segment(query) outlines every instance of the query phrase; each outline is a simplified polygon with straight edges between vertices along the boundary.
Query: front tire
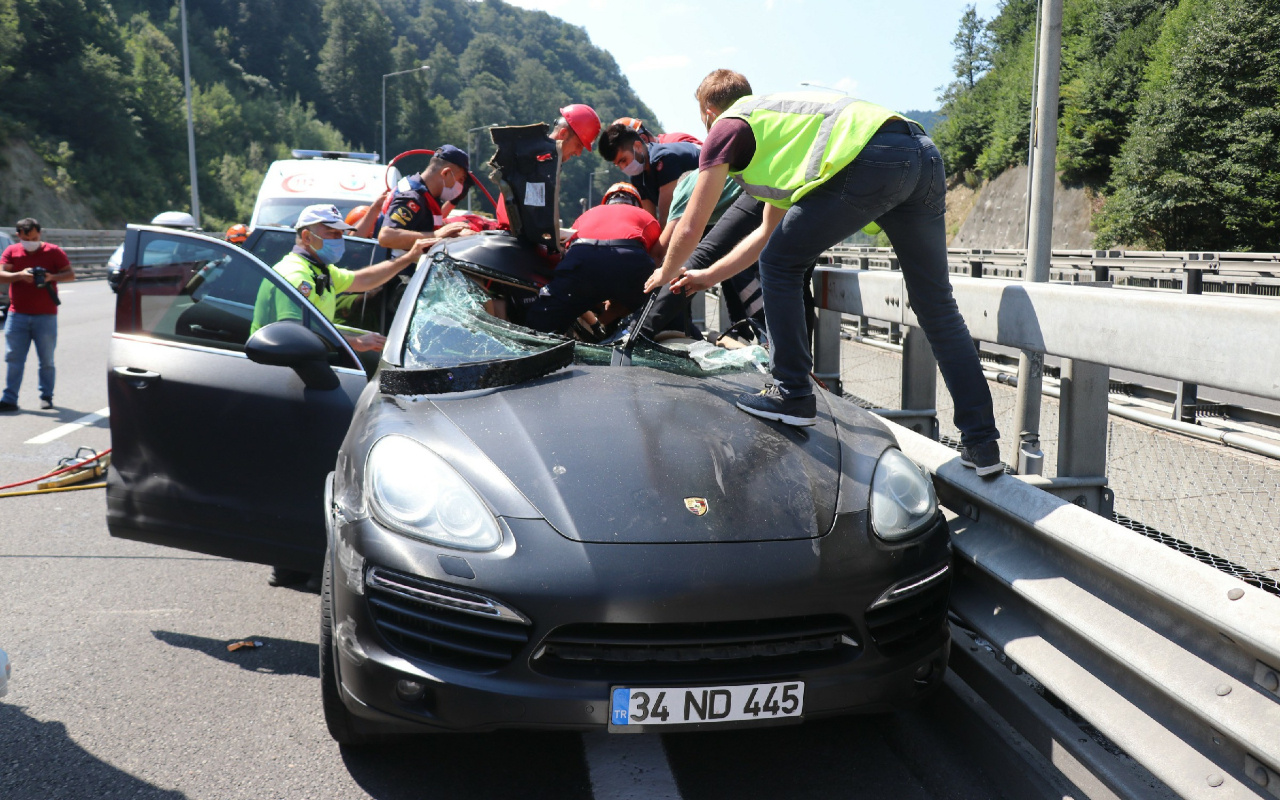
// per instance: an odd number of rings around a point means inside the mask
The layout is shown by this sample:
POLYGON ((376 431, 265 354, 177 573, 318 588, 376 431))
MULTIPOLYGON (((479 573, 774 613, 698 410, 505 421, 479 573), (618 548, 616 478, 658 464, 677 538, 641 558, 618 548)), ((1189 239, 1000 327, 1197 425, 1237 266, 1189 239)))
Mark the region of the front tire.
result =
POLYGON ((357 730, 355 719, 343 703, 338 679, 336 650, 333 640, 333 614, 331 553, 326 552, 323 570, 321 597, 321 619, 319 643, 319 669, 324 717, 331 737, 341 746, 359 746, 371 743, 373 738, 357 730))

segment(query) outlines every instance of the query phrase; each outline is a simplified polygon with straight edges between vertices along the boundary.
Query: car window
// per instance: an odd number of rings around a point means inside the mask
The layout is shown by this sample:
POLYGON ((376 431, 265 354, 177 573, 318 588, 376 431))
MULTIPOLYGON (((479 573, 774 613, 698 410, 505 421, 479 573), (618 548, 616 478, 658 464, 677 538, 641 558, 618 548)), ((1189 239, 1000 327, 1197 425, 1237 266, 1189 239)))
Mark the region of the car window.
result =
MULTIPOLYGON (((566 342, 565 338, 532 330, 490 315, 484 306, 490 297, 480 285, 466 274, 464 264, 438 252, 429 263, 430 272, 416 300, 404 346, 404 367, 411 369, 436 369, 474 362, 516 359, 541 353, 566 342)), ((632 354, 634 364, 686 375, 700 376, 730 372, 768 372, 768 352, 757 346, 730 351, 705 343, 692 348, 657 345, 641 338, 632 354)), ((587 364, 609 364, 614 350, 609 346, 577 342, 574 352, 575 362, 587 364)))
POLYGON ((330 344, 332 364, 360 368, 315 308, 295 293, 278 275, 252 260, 235 247, 211 240, 140 230, 134 268, 120 290, 132 299, 129 312, 117 316, 117 332, 149 335, 161 339, 242 352, 246 341, 258 328, 280 319, 299 319, 330 344))

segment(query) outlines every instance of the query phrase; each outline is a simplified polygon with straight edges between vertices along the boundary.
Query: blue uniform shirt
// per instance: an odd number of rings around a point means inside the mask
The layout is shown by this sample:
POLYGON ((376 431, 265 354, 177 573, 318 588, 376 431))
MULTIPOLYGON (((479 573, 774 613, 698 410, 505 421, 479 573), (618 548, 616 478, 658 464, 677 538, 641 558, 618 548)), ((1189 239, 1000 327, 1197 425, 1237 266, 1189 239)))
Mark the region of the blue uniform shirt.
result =
POLYGON ((423 182, 420 175, 415 174, 403 179, 397 187, 386 213, 381 219, 379 228, 384 226, 426 233, 434 231, 444 223, 440 207, 423 182))
POLYGON ((664 144, 648 144, 649 162, 644 172, 632 178, 631 182, 639 192, 642 198, 657 205, 659 197, 659 190, 664 186, 679 179, 685 172, 698 170, 701 146, 686 142, 677 142, 664 144))

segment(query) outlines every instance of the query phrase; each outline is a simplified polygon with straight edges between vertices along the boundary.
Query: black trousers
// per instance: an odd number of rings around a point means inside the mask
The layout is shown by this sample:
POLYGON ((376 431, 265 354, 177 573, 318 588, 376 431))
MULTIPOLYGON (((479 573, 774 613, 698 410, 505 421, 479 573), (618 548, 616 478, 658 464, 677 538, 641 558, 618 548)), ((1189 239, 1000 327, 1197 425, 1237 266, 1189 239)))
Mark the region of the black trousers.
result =
MULTIPOLYGON (((764 202, 743 194, 704 236, 694 252, 683 266, 687 269, 705 269, 726 255, 762 223, 764 202)), ((732 324, 750 318, 762 328, 766 328, 763 299, 757 263, 720 284, 732 324)), ((681 330, 694 338, 702 338, 692 322, 690 311, 691 297, 671 292, 668 285, 661 289, 643 329, 644 334, 650 337, 661 331, 681 330)), ((816 318, 810 280, 805 295, 808 325, 811 334, 816 318)), ((808 269, 811 278, 813 265, 808 269)))
POLYGON ((536 330, 559 333, 568 330, 580 315, 606 300, 613 301, 633 310, 641 307, 645 299, 643 285, 654 269, 654 261, 642 247, 607 246, 579 243, 571 246, 556 268, 551 282, 525 306, 522 317, 524 325, 536 330))

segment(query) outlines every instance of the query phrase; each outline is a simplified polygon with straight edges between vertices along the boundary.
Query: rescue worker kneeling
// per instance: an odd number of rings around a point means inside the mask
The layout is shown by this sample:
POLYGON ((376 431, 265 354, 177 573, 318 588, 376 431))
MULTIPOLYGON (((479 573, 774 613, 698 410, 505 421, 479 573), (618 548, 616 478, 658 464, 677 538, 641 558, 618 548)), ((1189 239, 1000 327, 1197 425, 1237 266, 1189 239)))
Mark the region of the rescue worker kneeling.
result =
POLYGON ((560 333, 569 329, 580 316, 609 300, 609 316, 614 319, 626 311, 638 308, 644 301, 643 285, 661 254, 658 243, 661 229, 653 215, 642 209, 639 194, 630 184, 619 183, 609 188, 600 205, 585 212, 577 220, 567 253, 557 266, 552 279, 538 294, 520 305, 517 321, 534 330, 560 333))

